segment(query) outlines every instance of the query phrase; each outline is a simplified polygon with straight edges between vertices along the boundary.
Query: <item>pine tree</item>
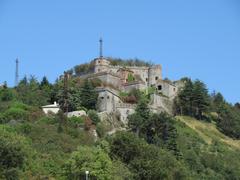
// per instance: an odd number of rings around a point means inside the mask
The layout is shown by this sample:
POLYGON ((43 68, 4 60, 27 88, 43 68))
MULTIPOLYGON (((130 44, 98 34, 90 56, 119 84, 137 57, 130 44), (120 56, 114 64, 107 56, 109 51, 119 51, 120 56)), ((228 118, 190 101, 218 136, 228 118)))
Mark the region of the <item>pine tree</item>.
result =
POLYGON ((143 99, 141 99, 137 105, 136 110, 136 112, 128 117, 129 121, 129 126, 139 137, 141 134, 145 134, 146 131, 145 126, 146 128, 146 123, 148 122, 150 114, 150 108, 149 110, 147 100, 143 99))
POLYGON ((97 98, 97 94, 91 82, 87 78, 84 82, 84 84, 81 90, 81 102, 82 106, 83 106, 88 109, 96 109, 97 98))
POLYGON ((210 105, 209 94, 208 96, 208 91, 205 84, 202 82, 198 80, 197 79, 194 83, 193 88, 193 97, 192 95, 193 100, 192 105, 193 111, 193 115, 199 119, 201 120, 203 117, 203 112, 206 112, 208 109, 210 105))
POLYGON ((193 88, 193 84, 191 80, 192 79, 185 79, 184 82, 185 80, 185 85, 182 91, 179 93, 177 103, 178 103, 177 106, 179 106, 179 110, 181 115, 190 115, 191 117, 192 113, 192 104, 193 88))

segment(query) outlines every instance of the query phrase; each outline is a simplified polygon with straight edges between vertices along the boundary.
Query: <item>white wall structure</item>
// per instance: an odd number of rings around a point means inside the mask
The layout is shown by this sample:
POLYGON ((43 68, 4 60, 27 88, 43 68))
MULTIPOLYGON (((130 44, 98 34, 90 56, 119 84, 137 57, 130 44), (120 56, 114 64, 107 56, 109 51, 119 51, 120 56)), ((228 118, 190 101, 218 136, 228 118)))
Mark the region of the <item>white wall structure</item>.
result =
POLYGON ((60 108, 59 103, 58 105, 55 101, 54 104, 42 106, 42 109, 45 114, 52 113, 57 114, 59 112, 60 108))
POLYGON ((83 110, 79 110, 81 111, 76 111, 68 112, 67 115, 68 118, 74 117, 78 117, 85 116, 88 114, 83 110))

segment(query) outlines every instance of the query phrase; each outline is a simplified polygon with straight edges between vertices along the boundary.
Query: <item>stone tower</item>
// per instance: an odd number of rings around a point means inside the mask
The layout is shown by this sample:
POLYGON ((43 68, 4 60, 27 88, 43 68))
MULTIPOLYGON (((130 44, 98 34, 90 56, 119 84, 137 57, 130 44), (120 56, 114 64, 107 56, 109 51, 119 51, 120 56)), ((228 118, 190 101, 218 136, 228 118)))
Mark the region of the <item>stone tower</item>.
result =
POLYGON ((151 86, 156 85, 157 81, 160 79, 162 79, 162 69, 161 65, 153 65, 155 66, 151 66, 148 71, 148 86, 151 86))
POLYGON ((96 59, 95 60, 95 66, 94 73, 104 72, 108 72, 109 70, 109 66, 110 62, 106 59, 102 58, 98 58, 96 59))
POLYGON ((103 56, 103 42, 102 38, 100 38, 99 43, 99 58, 95 59, 95 67, 94 71, 95 73, 104 72, 108 72, 110 62, 106 59, 103 56))

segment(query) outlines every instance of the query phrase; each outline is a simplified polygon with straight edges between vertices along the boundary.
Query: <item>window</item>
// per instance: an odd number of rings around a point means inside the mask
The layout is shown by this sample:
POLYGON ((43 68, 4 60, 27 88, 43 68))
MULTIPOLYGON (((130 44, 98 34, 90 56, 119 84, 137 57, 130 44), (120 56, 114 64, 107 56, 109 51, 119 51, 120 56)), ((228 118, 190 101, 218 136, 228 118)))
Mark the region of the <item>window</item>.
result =
POLYGON ((163 90, 162 89, 162 85, 159 85, 158 88, 159 91, 163 90))
POLYGON ((101 97, 101 99, 104 99, 104 97, 101 97))
POLYGON ((173 88, 174 93, 176 90, 176 88, 173 88))
POLYGON ((156 75, 155 80, 158 80, 158 77, 156 75))
POLYGON ((148 78, 146 78, 146 82, 148 82, 148 78))
POLYGON ((98 61, 99 65, 101 61, 98 61))
POLYGON ((111 97, 107 96, 107 100, 108 99, 111 97))

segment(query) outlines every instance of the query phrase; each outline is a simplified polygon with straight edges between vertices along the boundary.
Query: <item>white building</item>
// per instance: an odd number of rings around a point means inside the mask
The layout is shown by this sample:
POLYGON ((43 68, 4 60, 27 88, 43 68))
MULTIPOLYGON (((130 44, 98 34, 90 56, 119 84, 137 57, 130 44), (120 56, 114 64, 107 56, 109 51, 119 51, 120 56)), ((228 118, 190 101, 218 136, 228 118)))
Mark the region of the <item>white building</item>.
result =
POLYGON ((59 112, 60 108, 59 104, 55 102, 54 103, 54 104, 43 106, 42 105, 42 110, 43 110, 45 114, 52 113, 57 114, 59 112))

